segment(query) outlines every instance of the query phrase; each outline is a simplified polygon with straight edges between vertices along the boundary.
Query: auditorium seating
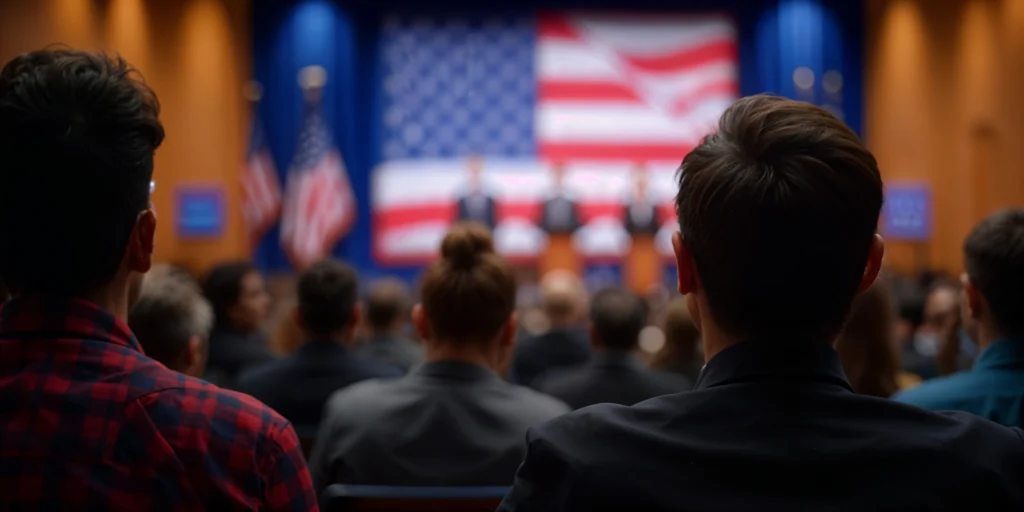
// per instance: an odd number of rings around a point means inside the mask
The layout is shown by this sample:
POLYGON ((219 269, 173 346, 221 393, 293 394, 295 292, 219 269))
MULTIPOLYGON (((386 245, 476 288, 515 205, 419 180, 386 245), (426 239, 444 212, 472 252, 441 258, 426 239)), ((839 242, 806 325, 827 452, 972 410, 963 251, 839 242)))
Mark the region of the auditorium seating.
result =
POLYGON ((336 484, 327 487, 321 500, 322 511, 331 512, 400 512, 404 511, 441 512, 491 512, 495 510, 507 491, 508 487, 411 487, 352 485, 336 484))

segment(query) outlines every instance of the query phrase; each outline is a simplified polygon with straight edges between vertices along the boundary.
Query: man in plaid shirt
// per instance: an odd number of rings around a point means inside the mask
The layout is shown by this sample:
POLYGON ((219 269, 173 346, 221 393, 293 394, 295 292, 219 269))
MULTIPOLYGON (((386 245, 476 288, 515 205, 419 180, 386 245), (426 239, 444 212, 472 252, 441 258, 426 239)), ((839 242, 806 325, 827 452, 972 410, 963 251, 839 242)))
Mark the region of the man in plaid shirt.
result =
POLYGON ((71 50, 46 50, 19 56, 0 70, 0 276, 15 297, 0 309, 0 509, 86 510, 316 510, 316 498, 296 434, 284 419, 256 400, 180 374, 147 357, 124 322, 141 277, 151 267, 156 220, 150 201, 154 152, 164 137, 155 96, 122 60, 71 50))

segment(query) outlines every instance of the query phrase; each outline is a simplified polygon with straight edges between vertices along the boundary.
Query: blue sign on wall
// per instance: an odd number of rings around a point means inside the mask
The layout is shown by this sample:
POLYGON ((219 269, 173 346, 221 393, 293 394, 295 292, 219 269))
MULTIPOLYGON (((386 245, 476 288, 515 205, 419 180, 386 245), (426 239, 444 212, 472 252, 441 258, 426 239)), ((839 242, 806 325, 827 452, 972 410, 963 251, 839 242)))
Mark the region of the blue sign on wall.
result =
POLYGON ((882 233, 888 239, 906 241, 928 241, 932 235, 932 204, 930 187, 925 184, 894 184, 886 187, 883 211, 883 220, 882 233))
POLYGON ((215 185, 188 185, 176 188, 176 224, 178 236, 182 238, 205 238, 218 237, 223 234, 225 219, 224 191, 222 187, 215 185))

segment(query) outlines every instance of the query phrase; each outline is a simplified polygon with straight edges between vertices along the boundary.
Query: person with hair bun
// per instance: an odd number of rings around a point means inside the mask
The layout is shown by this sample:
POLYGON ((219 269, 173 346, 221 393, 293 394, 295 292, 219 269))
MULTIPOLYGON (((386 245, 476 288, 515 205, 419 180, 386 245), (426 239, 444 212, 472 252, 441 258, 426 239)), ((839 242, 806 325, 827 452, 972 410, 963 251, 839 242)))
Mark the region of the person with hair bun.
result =
POLYGON ((525 453, 526 429, 568 412, 568 405, 545 395, 507 382, 500 377, 511 356, 516 332, 516 282, 514 268, 494 251, 492 237, 483 225, 459 224, 450 229, 441 245, 440 257, 426 269, 420 289, 420 303, 413 308, 413 323, 424 342, 426 362, 401 379, 364 381, 336 393, 329 399, 310 463, 318 493, 333 483, 418 486, 442 485, 451 486, 509 485, 525 453))

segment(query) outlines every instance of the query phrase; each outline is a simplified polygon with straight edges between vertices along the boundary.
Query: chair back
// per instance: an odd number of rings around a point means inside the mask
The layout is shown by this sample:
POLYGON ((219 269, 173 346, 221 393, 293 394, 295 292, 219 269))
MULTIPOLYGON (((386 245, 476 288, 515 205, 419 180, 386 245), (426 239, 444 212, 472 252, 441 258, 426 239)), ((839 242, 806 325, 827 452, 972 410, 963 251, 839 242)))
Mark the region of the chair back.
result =
POLYGON ((326 489, 321 500, 321 509, 328 512, 494 512, 509 488, 501 486, 471 487, 412 487, 355 485, 333 484, 326 489))

